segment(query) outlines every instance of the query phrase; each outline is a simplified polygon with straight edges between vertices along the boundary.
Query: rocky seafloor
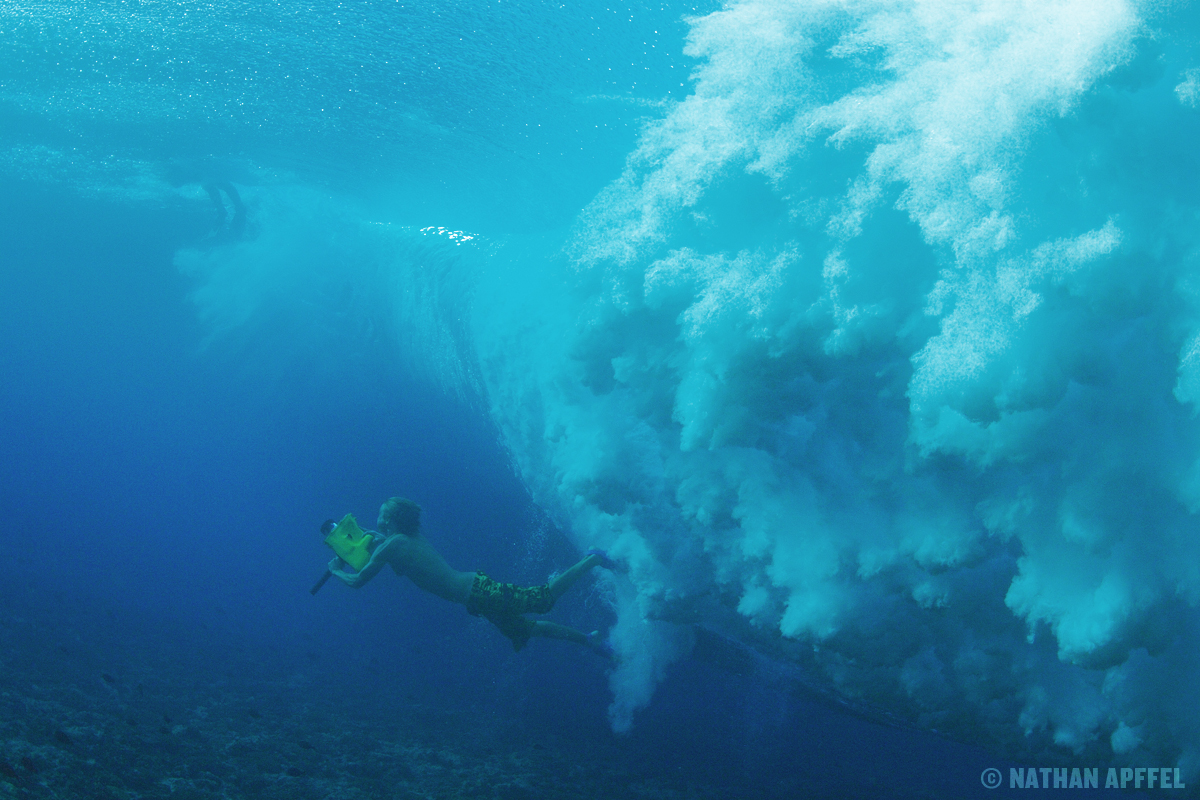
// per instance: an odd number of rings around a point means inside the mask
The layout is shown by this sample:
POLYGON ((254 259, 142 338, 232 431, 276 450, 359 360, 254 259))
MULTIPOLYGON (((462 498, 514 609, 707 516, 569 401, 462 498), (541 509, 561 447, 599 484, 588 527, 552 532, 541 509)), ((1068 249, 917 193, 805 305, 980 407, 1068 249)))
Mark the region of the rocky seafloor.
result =
MULTIPOLYGON (((313 651, 270 655, 269 647, 229 646, 224 630, 128 632, 119 613, 60 598, 48 608, 0 606, 0 798, 80 800, 280 798, 286 800, 461 798, 496 800, 587 798, 724 799, 748 795, 671 769, 647 768, 629 757, 637 745, 613 736, 563 736, 532 725, 501 705, 448 695, 435 684, 415 684, 393 665, 374 665, 372 671, 313 651)), ((603 707, 586 713, 603 732, 603 707)))
POLYGON ((84 800, 283 798, 289 800, 426 799, 533 800, 769 800, 957 797, 992 762, 974 751, 854 719, 803 698, 791 684, 764 682, 747 656, 742 662, 699 653, 672 669, 691 671, 690 679, 666 680, 629 735, 613 735, 604 712, 611 697, 602 661, 566 643, 539 641, 518 654, 486 621, 448 613, 400 640, 386 621, 372 620, 346 635, 302 617, 263 619, 250 602, 235 610, 214 606, 191 615, 169 614, 129 601, 61 591, 37 592, 0 580, 0 798, 84 800))
POLYGON ((10 684, 0 695, 0 797, 123 800, 130 798, 172 798, 176 800, 231 798, 460 798, 722 798, 726 792, 684 781, 621 770, 619 754, 594 750, 583 754, 559 741, 530 741, 504 730, 504 725, 415 703, 406 711, 396 712, 386 728, 348 715, 339 718, 300 703, 283 712, 274 702, 263 708, 262 698, 217 691, 180 694, 134 687, 132 700, 123 700, 115 687, 111 698, 70 685, 29 685, 19 689, 10 684))

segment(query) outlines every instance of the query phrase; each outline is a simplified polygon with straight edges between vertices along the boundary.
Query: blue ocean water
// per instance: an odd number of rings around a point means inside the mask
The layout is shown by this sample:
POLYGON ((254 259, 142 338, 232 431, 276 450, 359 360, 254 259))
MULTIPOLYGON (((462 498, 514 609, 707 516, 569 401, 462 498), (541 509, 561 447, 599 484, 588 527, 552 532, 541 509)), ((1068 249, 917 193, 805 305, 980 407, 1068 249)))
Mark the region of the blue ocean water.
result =
POLYGON ((1200 783, 1200 730, 1195 719, 1200 595, 1200 316, 1197 298, 1200 15, 1187 4, 1100 0, 606 2, 46 2, 0 4, 0 496, 8 554, 0 582, 0 795, 7 797, 992 797, 1042 770, 1160 770, 1187 786, 1155 793, 1192 797, 1200 783), (318 525, 350 511, 366 522, 396 493, 421 503, 426 533, 453 566, 532 585, 601 546, 629 568, 586 577, 549 618, 609 637, 617 663, 561 641, 536 641, 518 654, 490 624, 387 574, 357 592, 335 583, 309 595, 329 556, 318 525), (983 787, 986 768, 1000 769, 1001 788, 983 787))

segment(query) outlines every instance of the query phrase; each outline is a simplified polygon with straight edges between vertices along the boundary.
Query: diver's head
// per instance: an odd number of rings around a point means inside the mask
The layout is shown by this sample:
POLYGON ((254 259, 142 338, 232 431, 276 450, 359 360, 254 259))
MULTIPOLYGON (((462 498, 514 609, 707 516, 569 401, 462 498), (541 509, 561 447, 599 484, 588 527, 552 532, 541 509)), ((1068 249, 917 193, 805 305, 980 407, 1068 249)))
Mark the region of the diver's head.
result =
POLYGON ((419 532, 421 507, 409 499, 398 497, 392 497, 382 504, 377 522, 378 531, 388 535, 397 534, 414 535, 419 532))
POLYGON ((323 536, 327 536, 337 526, 337 522, 333 519, 328 519, 322 523, 320 530, 323 536))

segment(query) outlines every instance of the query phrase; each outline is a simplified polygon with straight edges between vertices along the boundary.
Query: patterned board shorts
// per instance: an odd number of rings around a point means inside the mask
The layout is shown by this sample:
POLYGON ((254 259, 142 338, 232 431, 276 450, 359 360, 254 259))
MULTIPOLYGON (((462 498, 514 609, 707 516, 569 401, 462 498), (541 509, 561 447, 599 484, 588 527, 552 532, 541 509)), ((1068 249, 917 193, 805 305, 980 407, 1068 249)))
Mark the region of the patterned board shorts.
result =
POLYGON ((467 611, 474 616, 481 616, 489 620, 507 637, 512 641, 515 650, 521 650, 531 637, 535 622, 521 615, 527 613, 543 614, 550 611, 554 603, 547 585, 532 587, 523 587, 510 583, 500 583, 477 571, 467 604, 467 611))

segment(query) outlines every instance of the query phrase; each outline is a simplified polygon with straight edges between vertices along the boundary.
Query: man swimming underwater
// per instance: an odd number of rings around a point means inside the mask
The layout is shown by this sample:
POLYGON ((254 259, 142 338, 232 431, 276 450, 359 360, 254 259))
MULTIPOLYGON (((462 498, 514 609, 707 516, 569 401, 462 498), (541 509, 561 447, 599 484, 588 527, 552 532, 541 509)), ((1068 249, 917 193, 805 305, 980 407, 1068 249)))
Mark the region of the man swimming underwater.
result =
MULTIPOLYGON (((606 658, 612 659, 612 650, 597 632, 586 634, 556 623, 525 618, 525 613, 544 614, 549 612, 559 597, 585 573, 597 566, 613 569, 618 566, 601 551, 593 549, 580 561, 542 586, 526 587, 497 582, 480 572, 455 571, 420 533, 420 507, 410 500, 393 496, 381 506, 377 522, 378 532, 364 532, 372 537, 370 558, 357 573, 345 571, 346 562, 336 555, 329 563, 329 572, 352 588, 359 588, 371 580, 385 564, 390 564, 396 574, 406 576, 421 589, 451 602, 463 604, 471 615, 485 617, 512 641, 514 649, 520 650, 535 636, 565 640, 584 645, 606 658)), ((321 531, 326 534, 334 527, 331 519, 321 531)))

